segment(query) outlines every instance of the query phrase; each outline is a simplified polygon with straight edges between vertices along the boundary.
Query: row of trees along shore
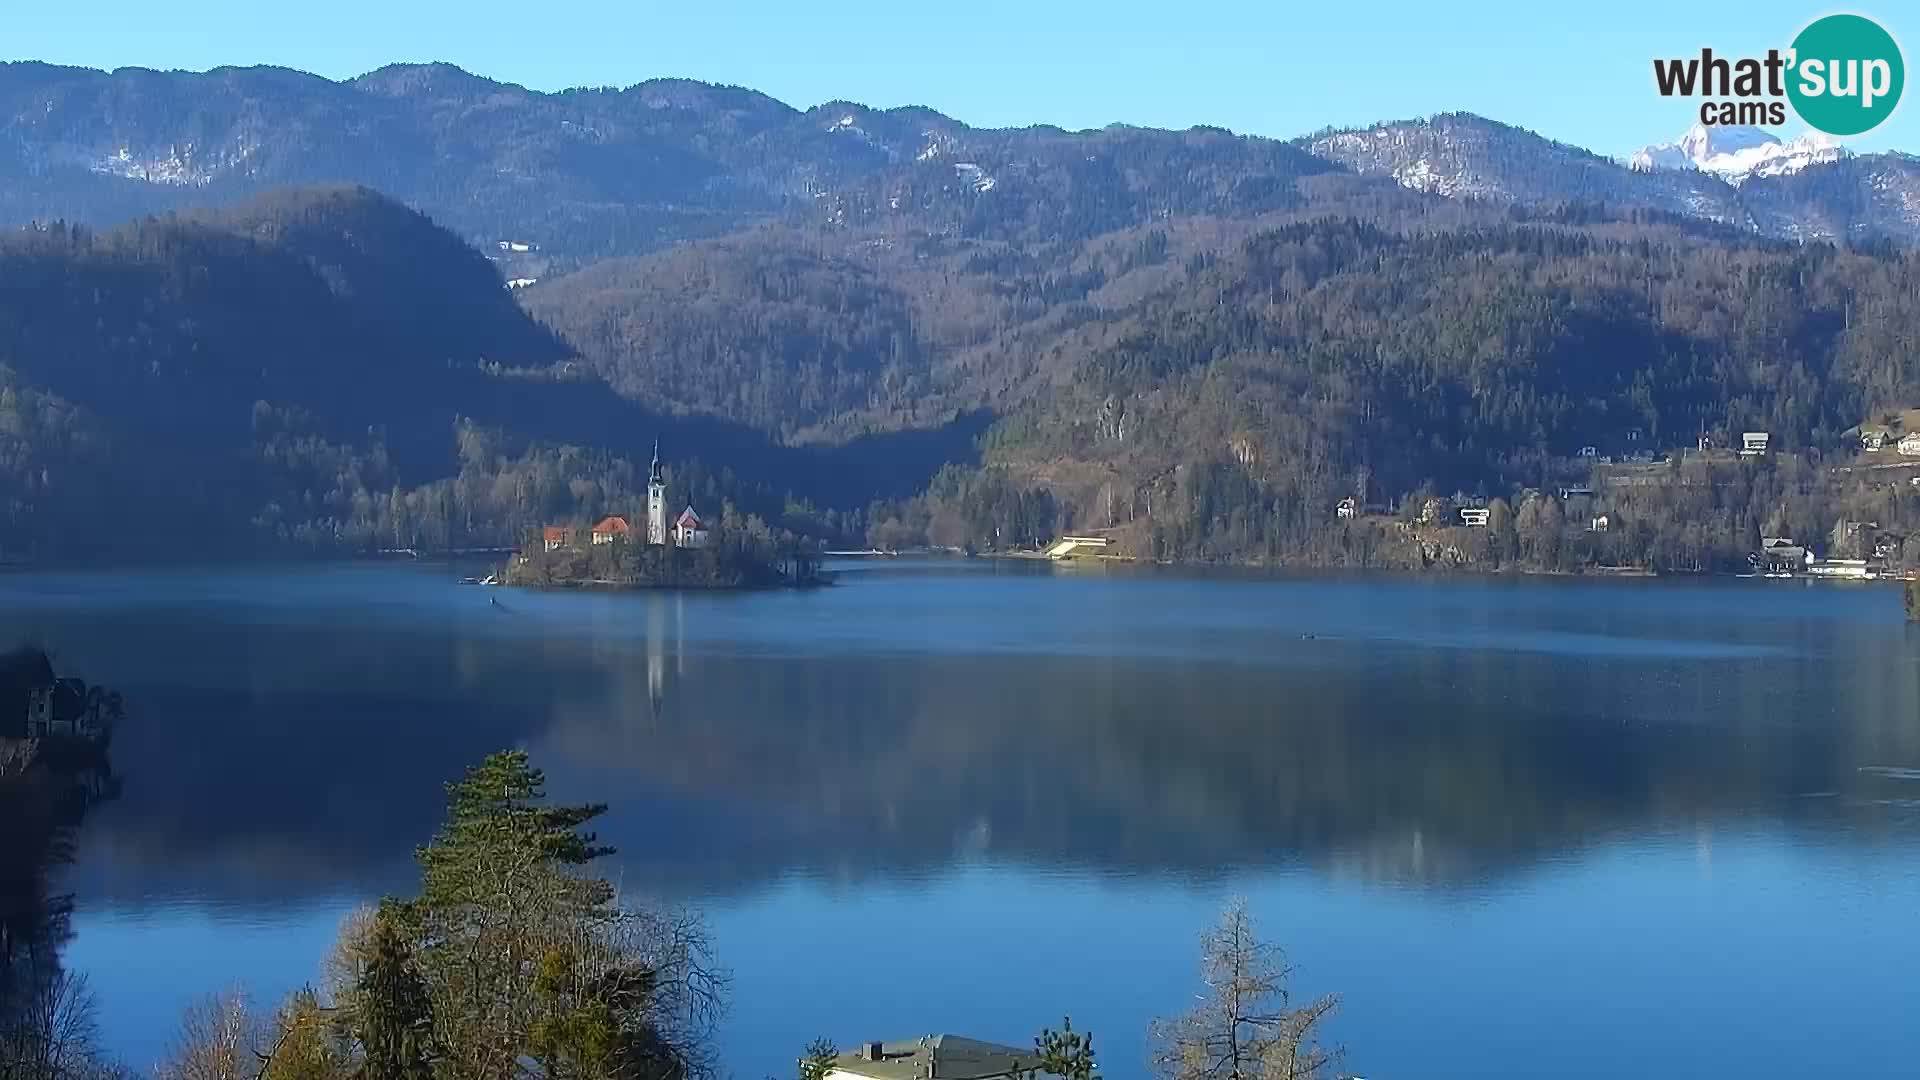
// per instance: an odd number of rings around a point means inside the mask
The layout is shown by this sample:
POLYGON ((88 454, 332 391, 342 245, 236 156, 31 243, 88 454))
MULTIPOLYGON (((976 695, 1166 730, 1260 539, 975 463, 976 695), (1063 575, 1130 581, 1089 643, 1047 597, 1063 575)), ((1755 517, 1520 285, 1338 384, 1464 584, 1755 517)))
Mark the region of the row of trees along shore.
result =
MULTIPOLYGON (((352 913, 324 961, 322 985, 299 989, 268 1014, 259 1013, 239 988, 216 993, 187 1010, 171 1050, 153 1074, 160 1080, 712 1080, 731 1074, 717 1038, 730 984, 703 920, 693 911, 640 902, 591 870, 611 850, 587 827, 607 809, 603 804, 555 805, 546 799, 543 774, 518 750, 494 753, 448 786, 446 821, 419 854, 420 890, 352 913)), ((1164 1080, 1315 1080, 1334 1076, 1341 1054, 1320 1040, 1337 998, 1294 999, 1285 955, 1258 937, 1244 901, 1235 901, 1202 940, 1203 995, 1191 1011, 1153 1025, 1151 1065, 1164 1080)), ((91 1001, 82 992, 69 1001, 47 1040, 58 1044, 44 1065, 0 1064, 4 1080, 118 1080, 135 1075, 100 1052, 91 1001)), ((1096 1080, 1092 1033, 1075 1030, 1070 1020, 1037 1036, 1024 1080, 1044 1075, 1096 1080)), ((837 1051, 819 1039, 798 1059, 800 1080, 822 1080, 837 1051)))

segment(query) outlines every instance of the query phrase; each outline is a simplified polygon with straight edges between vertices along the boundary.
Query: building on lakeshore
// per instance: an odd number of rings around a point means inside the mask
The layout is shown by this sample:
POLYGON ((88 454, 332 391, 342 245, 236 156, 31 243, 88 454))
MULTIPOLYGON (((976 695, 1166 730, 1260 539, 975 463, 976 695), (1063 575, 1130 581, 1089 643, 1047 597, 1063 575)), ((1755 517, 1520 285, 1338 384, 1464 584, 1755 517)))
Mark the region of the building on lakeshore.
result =
POLYGON ((1023 1049, 945 1034, 906 1041, 869 1042, 835 1057, 822 1080, 1010 1080, 1027 1075, 1041 1064, 1032 1049, 1023 1049))
POLYGON ((618 515, 609 515, 594 525, 591 531, 591 542, 595 545, 611 544, 616 540, 626 540, 632 531, 626 518, 618 515))
POLYGON ((1896 445, 1897 452, 1903 456, 1920 456, 1920 431, 1903 435, 1896 445))
POLYGON ((112 727, 118 707, 117 696, 76 678, 57 678, 44 650, 25 646, 0 655, 0 738, 17 739, 73 738, 99 739, 112 727))
POLYGON ((1811 560, 1806 564, 1806 572, 1811 576, 1859 580, 1870 580, 1878 576, 1868 559, 1851 559, 1827 558, 1811 560))
POLYGON ((1767 453, 1770 445, 1770 433, 1764 432, 1745 432, 1742 436, 1742 447, 1739 453, 1743 456, 1759 456, 1767 453))
POLYGON ((0 737, 26 738, 29 718, 40 707, 40 700, 56 680, 50 661, 44 651, 27 646, 0 654, 0 737))
POLYGON ((1803 571, 1811 560, 1811 554, 1805 546, 1797 543, 1792 538, 1778 537, 1762 538, 1760 550, 1750 560, 1759 572, 1772 574, 1795 573, 1803 571))
POLYGON ((567 546, 570 540, 571 530, 564 526, 545 526, 542 531, 543 546, 545 551, 552 552, 567 546))

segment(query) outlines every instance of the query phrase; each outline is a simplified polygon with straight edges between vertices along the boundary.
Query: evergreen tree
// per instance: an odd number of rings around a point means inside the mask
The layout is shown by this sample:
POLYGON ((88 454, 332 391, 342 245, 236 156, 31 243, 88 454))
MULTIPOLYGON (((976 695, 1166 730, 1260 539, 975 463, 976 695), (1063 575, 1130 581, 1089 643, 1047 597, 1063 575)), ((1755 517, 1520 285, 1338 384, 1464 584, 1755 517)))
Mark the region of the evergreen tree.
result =
MULTIPOLYGON (((423 870, 423 889, 416 908, 444 912, 494 901, 505 868, 526 865, 577 867, 613 852, 613 848, 597 844, 595 835, 580 828, 606 811, 605 804, 550 806, 540 804, 545 797, 543 772, 531 766, 524 750, 496 751, 448 787, 448 819, 431 843, 416 854, 423 870)), ((611 895, 604 882, 581 880, 579 896, 583 903, 604 903, 611 895)))
POLYGON ((1074 1032, 1069 1016, 1063 1020, 1063 1027, 1059 1032, 1046 1028, 1036 1040, 1037 1068, 1026 1073, 1027 1080, 1033 1080, 1041 1073, 1061 1077, 1065 1080, 1099 1080, 1091 1032, 1074 1032))
POLYGON ((353 1032, 361 1047, 362 1059, 357 1080, 431 1080, 433 1026, 431 1004, 425 984, 417 970, 408 943, 395 913, 384 906, 374 921, 370 955, 359 980, 353 1032))

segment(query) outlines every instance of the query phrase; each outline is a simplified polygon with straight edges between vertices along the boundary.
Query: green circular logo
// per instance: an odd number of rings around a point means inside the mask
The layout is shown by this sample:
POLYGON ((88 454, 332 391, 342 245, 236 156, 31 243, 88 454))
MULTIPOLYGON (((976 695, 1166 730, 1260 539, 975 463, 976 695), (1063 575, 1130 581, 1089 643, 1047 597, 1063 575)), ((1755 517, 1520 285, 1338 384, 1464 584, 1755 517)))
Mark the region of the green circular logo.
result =
POLYGON ((1823 17, 1805 27, 1793 41, 1793 60, 1786 90, 1796 112, 1805 123, 1820 131, 1837 136, 1857 135, 1875 127, 1888 117, 1897 105, 1904 85, 1904 63, 1898 45, 1887 31, 1871 20, 1858 15, 1840 14, 1823 17))

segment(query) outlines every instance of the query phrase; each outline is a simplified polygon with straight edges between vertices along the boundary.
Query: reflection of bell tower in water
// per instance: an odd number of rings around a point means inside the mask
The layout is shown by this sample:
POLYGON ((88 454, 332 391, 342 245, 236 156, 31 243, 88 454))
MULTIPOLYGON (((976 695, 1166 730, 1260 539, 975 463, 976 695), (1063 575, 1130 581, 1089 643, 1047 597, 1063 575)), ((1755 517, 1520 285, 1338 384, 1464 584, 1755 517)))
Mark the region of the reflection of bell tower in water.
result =
POLYGON ((656 593, 647 600, 646 655, 648 689, 652 715, 657 718, 661 714, 667 683, 667 644, 671 636, 675 678, 685 676, 683 599, 678 594, 672 597, 672 630, 668 626, 667 598, 656 593))
POLYGON ((666 515, 665 486, 662 468, 658 453, 658 443, 657 438, 649 474, 647 510, 647 544, 664 547, 667 543, 668 531, 666 515))
POLYGON ((667 635, 664 602, 658 595, 648 597, 646 639, 648 690, 653 713, 657 716, 664 697, 666 664, 665 659, 665 640, 667 635))

